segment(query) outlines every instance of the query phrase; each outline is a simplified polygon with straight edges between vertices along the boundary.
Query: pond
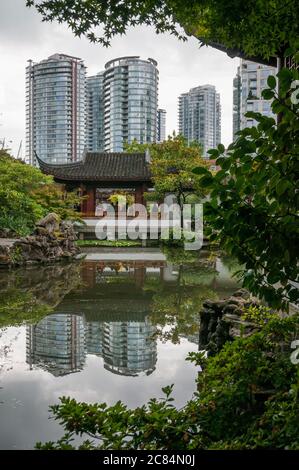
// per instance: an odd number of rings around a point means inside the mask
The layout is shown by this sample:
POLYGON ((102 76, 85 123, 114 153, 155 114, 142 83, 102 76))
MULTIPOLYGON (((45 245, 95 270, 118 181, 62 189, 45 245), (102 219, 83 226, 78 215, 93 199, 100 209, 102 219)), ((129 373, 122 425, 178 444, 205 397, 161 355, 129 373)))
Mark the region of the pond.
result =
POLYGON ((83 261, 68 264, 37 267, 0 272, 0 449, 32 449, 37 441, 56 440, 62 435, 62 429, 53 419, 49 419, 49 405, 57 403, 60 396, 71 396, 81 401, 113 403, 120 399, 131 407, 139 406, 152 397, 162 397, 161 387, 174 383, 174 396, 176 405, 181 406, 190 398, 195 389, 196 367, 185 359, 189 352, 198 350, 199 313, 204 299, 224 298, 232 294, 238 285, 232 273, 236 268, 234 261, 206 252, 194 253, 168 250, 166 254, 156 249, 131 249, 90 250, 83 261))

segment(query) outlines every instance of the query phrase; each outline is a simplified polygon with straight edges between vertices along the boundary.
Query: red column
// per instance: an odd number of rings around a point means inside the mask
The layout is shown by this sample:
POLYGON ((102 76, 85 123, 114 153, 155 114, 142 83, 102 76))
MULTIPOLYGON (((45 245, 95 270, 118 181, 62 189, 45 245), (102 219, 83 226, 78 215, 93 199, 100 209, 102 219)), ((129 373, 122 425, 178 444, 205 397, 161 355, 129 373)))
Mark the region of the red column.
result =
POLYGON ((144 267, 135 267, 134 274, 136 285, 138 287, 143 287, 144 285, 145 280, 146 276, 146 268, 144 267))
POLYGON ((90 262, 86 261, 88 262, 83 263, 81 272, 82 278, 82 282, 92 288, 96 286, 96 272, 97 266, 94 262, 90 262))
MULTIPOLYGON (((85 216, 87 212, 87 201, 85 200, 84 199, 81 203, 80 212, 85 216)), ((80 187, 80 195, 82 196, 86 196, 86 189, 85 185, 81 184, 80 187)))
POLYGON ((95 215, 95 189, 93 188, 88 188, 87 191, 88 198, 86 202, 86 215, 90 217, 94 217, 95 215))
POLYGON ((135 203, 142 204, 143 204, 143 186, 141 185, 139 186, 137 186, 135 192, 135 203))

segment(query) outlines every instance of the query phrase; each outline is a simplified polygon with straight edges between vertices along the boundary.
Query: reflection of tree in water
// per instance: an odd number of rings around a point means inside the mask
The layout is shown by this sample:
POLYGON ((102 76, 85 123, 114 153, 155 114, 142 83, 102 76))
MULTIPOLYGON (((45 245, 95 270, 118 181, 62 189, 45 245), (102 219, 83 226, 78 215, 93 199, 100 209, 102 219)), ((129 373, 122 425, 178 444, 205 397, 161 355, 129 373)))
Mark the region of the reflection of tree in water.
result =
POLYGON ((8 327, 37 323, 47 315, 51 313, 68 292, 80 284, 80 264, 76 263, 47 266, 29 269, 18 269, 10 271, 4 271, 0 272, 0 373, 7 371, 13 368, 13 360, 10 356, 13 351, 13 346, 19 338, 20 331, 14 333, 13 329, 10 333, 8 327))
POLYGON ((186 337, 191 338, 197 335, 199 327, 199 313, 202 307, 202 304, 207 298, 212 299, 217 297, 216 292, 210 287, 214 279, 217 275, 215 257, 201 259, 197 251, 196 253, 177 249, 173 250, 167 249, 167 259, 176 265, 177 273, 176 283, 171 285, 163 284, 158 280, 153 279, 145 282, 145 290, 155 290, 152 301, 152 312, 150 316, 150 320, 157 328, 157 336, 164 341, 170 340, 174 343, 178 343, 181 337, 186 337))
POLYGON ((232 275, 237 275, 235 274, 239 272, 242 267, 237 259, 231 256, 229 256, 224 253, 222 253, 221 256, 221 261, 223 265, 227 268, 232 275))
POLYGON ((120 262, 103 262, 97 263, 95 270, 96 272, 96 281, 98 284, 103 283, 107 283, 108 279, 106 274, 107 268, 109 268, 113 274, 117 275, 121 272, 128 272, 129 268, 127 264, 119 261, 120 262))
POLYGON ((63 265, 57 265, 47 266, 30 269, 20 269, 11 271, 0 272, 0 328, 19 325, 25 323, 35 323, 46 315, 50 313, 69 291, 77 287, 80 283, 80 264, 74 263, 63 265))

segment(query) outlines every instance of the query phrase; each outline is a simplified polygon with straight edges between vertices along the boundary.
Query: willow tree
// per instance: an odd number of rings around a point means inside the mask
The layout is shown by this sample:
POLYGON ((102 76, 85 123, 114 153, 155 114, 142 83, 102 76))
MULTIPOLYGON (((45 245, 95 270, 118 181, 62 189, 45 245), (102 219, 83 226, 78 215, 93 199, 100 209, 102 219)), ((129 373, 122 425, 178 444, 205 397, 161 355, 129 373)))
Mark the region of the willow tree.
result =
POLYGON ((26 0, 27 6, 35 6, 44 21, 52 21, 65 22, 77 37, 84 35, 92 42, 98 42, 105 46, 109 46, 112 38, 116 35, 125 33, 129 27, 140 25, 152 25, 158 33, 168 32, 185 41, 189 35, 199 39, 200 45, 210 45, 226 52, 232 57, 239 56, 247 59, 276 65, 277 58, 282 56, 289 49, 297 48, 299 33, 299 12, 297 0, 246 0, 146 0, 74 0, 26 0))

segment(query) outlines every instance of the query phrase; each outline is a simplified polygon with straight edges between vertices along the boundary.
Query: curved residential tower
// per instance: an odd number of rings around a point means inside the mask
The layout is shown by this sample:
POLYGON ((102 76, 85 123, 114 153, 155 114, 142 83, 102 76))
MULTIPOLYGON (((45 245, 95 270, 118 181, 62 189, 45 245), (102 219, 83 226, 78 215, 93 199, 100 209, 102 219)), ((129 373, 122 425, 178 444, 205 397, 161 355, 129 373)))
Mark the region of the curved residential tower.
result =
POLYGON ((114 59, 105 64, 104 81, 104 147, 106 152, 122 152, 125 141, 131 143, 135 139, 140 143, 155 142, 157 137, 158 84, 158 75, 157 62, 150 58, 146 60, 142 60, 139 56, 132 56, 114 59))

